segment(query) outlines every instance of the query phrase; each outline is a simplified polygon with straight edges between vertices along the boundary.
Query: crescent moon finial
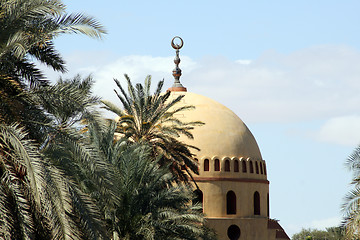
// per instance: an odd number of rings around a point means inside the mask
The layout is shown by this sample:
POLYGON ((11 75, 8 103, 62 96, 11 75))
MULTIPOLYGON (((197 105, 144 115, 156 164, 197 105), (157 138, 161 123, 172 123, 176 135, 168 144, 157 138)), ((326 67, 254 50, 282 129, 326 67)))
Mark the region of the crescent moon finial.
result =
POLYGON ((187 89, 180 83, 180 78, 182 74, 182 72, 180 68, 179 69, 180 59, 179 54, 180 50, 183 46, 184 42, 183 41, 179 36, 175 36, 172 40, 171 42, 171 46, 176 50, 176 55, 174 61, 175 65, 175 69, 173 71, 173 75, 175 80, 173 86, 168 90, 173 91, 185 91, 186 93, 187 89), (180 43, 175 43, 176 38, 177 39, 180 40, 180 43))
POLYGON ((175 49, 177 50, 182 48, 183 46, 183 41, 181 37, 177 36, 176 36, 172 39, 171 44, 171 46, 175 49), (179 39, 180 40, 180 44, 176 44, 174 41, 175 39, 179 39))

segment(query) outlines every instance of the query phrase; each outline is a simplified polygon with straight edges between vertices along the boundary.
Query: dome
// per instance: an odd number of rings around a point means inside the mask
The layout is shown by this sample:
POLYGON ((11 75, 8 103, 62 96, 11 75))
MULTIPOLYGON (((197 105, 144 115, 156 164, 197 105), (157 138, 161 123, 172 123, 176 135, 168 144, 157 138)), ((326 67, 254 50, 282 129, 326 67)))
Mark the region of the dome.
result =
POLYGON ((223 105, 207 97, 189 92, 180 82, 181 71, 178 65, 180 64, 179 49, 184 45, 181 37, 174 37, 171 44, 176 51, 174 62, 176 66, 173 72, 174 84, 167 90, 171 92, 170 98, 174 99, 180 95, 184 95, 180 102, 176 104, 174 108, 191 105, 196 109, 178 112, 173 116, 184 122, 202 121, 205 125, 196 127, 191 131, 195 139, 190 139, 182 135, 179 140, 189 145, 197 147, 201 151, 192 151, 198 161, 198 175, 193 175, 194 187, 197 199, 202 205, 203 212, 206 217, 208 226, 216 231, 219 239, 239 239, 241 233, 241 239, 255 240, 260 239, 268 240, 283 239, 290 239, 278 223, 274 228, 274 221, 270 219, 269 181, 267 179, 266 163, 262 158, 257 142, 248 128, 236 114, 223 105), (180 40, 180 44, 174 44, 174 39, 180 40))
POLYGON ((207 97, 197 94, 189 92, 175 92, 175 91, 171 93, 172 98, 180 95, 186 95, 175 107, 179 107, 179 104, 195 106, 195 109, 179 113, 176 117, 185 122, 194 121, 200 121, 206 124, 205 125, 196 127, 192 132, 195 139, 190 139, 184 136, 181 137, 180 140, 190 145, 198 147, 201 151, 195 151, 197 158, 201 159, 207 157, 217 157, 221 159, 225 157, 248 158, 263 160, 257 143, 254 137, 248 128, 238 116, 228 108, 221 104, 207 97))

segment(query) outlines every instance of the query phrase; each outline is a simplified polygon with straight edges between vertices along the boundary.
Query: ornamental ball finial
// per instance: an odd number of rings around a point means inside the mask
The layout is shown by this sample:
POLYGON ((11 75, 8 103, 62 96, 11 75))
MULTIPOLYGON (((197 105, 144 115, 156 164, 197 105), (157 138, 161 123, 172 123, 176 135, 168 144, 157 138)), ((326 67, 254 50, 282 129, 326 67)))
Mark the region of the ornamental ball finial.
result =
POLYGON ((172 40, 171 42, 171 46, 176 50, 176 55, 174 60, 175 66, 175 68, 172 73, 173 73, 174 79, 175 80, 172 87, 167 90, 171 91, 181 91, 185 92, 188 90, 181 84, 180 79, 180 78, 182 74, 181 70, 179 67, 180 62, 179 51, 183 46, 183 40, 179 36, 175 36, 172 40), (175 40, 177 40, 177 43, 175 43, 175 40))

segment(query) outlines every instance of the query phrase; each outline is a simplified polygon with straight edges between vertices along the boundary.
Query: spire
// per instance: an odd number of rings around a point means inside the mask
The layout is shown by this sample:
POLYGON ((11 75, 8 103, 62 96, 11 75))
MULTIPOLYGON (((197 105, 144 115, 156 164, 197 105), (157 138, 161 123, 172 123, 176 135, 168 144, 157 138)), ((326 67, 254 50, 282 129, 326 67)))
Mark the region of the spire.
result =
POLYGON ((173 71, 173 75, 175 80, 172 87, 167 90, 172 91, 179 91, 186 92, 187 90, 180 82, 180 78, 182 74, 181 71, 181 69, 179 67, 180 62, 179 53, 179 48, 180 50, 183 46, 183 40, 179 37, 177 36, 173 38, 171 42, 171 46, 176 50, 176 55, 174 59, 175 67, 175 68, 173 71), (178 44, 174 42, 176 38, 180 40, 180 43, 178 44))

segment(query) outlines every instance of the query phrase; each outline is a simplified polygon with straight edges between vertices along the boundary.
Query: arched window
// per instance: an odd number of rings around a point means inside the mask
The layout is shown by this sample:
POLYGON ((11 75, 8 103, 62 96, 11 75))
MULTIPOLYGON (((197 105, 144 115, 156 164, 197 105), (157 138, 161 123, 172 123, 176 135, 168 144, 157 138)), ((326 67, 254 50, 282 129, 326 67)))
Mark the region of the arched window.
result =
POLYGON ((257 160, 255 163, 256 170, 256 174, 259 174, 259 168, 257 160))
POLYGON ((267 216, 270 217, 270 203, 269 200, 270 202, 269 197, 269 192, 267 195, 267 216))
POLYGON ((245 173, 247 172, 247 168, 246 161, 242 160, 242 172, 245 173))
POLYGON ((233 191, 229 191, 226 196, 227 200, 227 214, 236 214, 236 196, 234 192, 233 191))
POLYGON ((206 159, 204 161, 204 171, 209 171, 209 161, 210 160, 206 159))
POLYGON ((264 164, 264 174, 266 175, 267 174, 266 171, 266 164, 264 162, 263 166, 264 164))
POLYGON ((253 162, 252 161, 248 162, 250 163, 250 173, 254 173, 253 162))
POLYGON ((263 173, 263 165, 260 161, 260 171, 262 175, 263 173))
POLYGON ((226 172, 230 172, 230 161, 229 160, 225 160, 225 170, 226 172))
POLYGON ((215 171, 220 171, 220 163, 219 159, 215 159, 214 164, 215 171))
POLYGON ((260 196, 259 192, 256 191, 254 194, 254 215, 260 215, 260 196))
POLYGON ((238 160, 234 160, 234 172, 239 172, 239 161, 238 160))
POLYGON ((231 240, 238 240, 240 237, 241 233, 240 228, 236 225, 232 225, 228 228, 227 232, 228 238, 231 240))

